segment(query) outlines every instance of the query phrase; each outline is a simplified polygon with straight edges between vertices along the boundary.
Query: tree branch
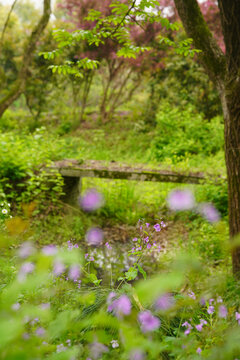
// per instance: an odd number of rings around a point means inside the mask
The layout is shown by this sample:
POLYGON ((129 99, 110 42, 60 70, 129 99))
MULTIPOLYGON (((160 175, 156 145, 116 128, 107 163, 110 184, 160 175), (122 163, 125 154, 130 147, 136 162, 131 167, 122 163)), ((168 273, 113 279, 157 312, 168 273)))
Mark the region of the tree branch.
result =
POLYGON ((239 19, 240 15, 240 1, 232 0, 218 0, 219 7, 220 11, 220 15, 223 32, 224 40, 226 47, 226 55, 228 68, 229 72, 233 72, 235 75, 238 73, 240 66, 240 23, 239 19))
POLYGON ((8 13, 8 15, 4 24, 1 36, 0 42, 0 46, 2 45, 5 33, 6 30, 10 19, 11 15, 18 0, 14 0, 14 1, 8 13))
POLYGON ((44 4, 43 13, 38 23, 33 30, 26 44, 23 55, 22 65, 19 72, 18 77, 14 83, 12 88, 11 88, 6 96, 0 100, 0 118, 4 112, 19 96, 24 91, 26 83, 28 70, 33 58, 35 50, 36 50, 37 42, 41 34, 47 26, 50 17, 51 11, 51 0, 44 0, 44 4))
POLYGON ((196 0, 174 0, 177 10, 187 34, 194 42, 194 46, 198 49, 202 50, 199 56, 202 63, 211 78, 215 83, 220 81, 224 79, 225 74, 226 70, 226 60, 225 56, 220 48, 217 44, 203 17, 202 13, 198 4, 196 0))

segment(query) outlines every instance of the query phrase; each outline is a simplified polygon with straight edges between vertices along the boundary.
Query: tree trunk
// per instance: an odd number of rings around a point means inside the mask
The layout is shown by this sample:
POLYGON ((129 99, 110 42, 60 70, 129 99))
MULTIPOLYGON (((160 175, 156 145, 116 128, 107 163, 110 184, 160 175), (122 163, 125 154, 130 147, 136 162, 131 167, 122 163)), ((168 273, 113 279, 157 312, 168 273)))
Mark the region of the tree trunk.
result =
POLYGON ((215 84, 219 92, 221 100, 224 117, 225 131, 224 129, 225 145, 225 159, 227 171, 228 183, 229 226, 230 238, 233 241, 232 258, 233 272, 236 277, 240 280, 240 246, 234 241, 240 234, 240 96, 240 77, 239 73, 240 63, 240 0, 218 0, 222 28, 226 50, 225 55, 217 44, 204 19, 198 4, 196 0, 174 0, 175 4, 184 27, 189 37, 193 38, 195 47, 201 50, 200 58, 208 74, 215 84))
MULTIPOLYGON (((229 226, 230 238, 234 241, 236 236, 240 235, 240 101, 238 84, 233 85, 232 81, 228 81, 226 87, 220 90, 220 97, 221 99, 224 117, 225 158, 228 182, 228 196, 229 218, 229 226)), ((233 273, 240 280, 240 248, 238 244, 232 248, 232 259, 233 273)))

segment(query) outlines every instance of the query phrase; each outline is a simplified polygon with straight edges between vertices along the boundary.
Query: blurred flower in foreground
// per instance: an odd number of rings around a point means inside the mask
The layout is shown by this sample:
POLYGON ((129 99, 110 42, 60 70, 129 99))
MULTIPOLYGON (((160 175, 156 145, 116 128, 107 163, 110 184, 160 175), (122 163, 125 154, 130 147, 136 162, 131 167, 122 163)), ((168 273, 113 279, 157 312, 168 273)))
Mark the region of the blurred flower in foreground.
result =
POLYGON ((38 328, 37 328, 35 332, 37 336, 41 337, 45 335, 46 332, 44 328, 40 327, 38 328))
POLYGON ((196 351, 199 355, 202 351, 200 347, 198 347, 196 351))
POLYGON ((165 294, 158 298, 155 304, 155 308, 158 310, 166 311, 174 305, 175 301, 172 295, 168 293, 165 294))
POLYGON ((207 310, 208 314, 213 314, 215 310, 214 306, 210 305, 212 306, 209 306, 207 310))
POLYGON ((48 246, 44 246, 42 249, 42 253, 47 256, 52 256, 56 254, 57 252, 57 247, 54 245, 46 245, 48 246))
POLYGON ((157 317, 153 316, 151 312, 149 311, 144 311, 140 313, 139 312, 138 318, 141 325, 141 329, 143 333, 148 332, 156 330, 160 327, 161 323, 159 319, 157 317))
POLYGON ((97 359, 101 357, 103 353, 109 352, 108 351, 108 347, 101 343, 95 342, 91 344, 90 343, 89 349, 90 347, 90 355, 93 359, 97 359))
POLYGON ((87 233, 86 234, 86 240, 88 244, 89 245, 93 245, 95 246, 100 245, 103 240, 104 236, 103 235, 103 231, 99 228, 95 227, 97 228, 93 228, 89 229, 87 233))
POLYGON ((199 205, 199 211, 202 216, 207 220, 212 223, 218 222, 220 219, 220 214, 218 210, 212 205, 208 203, 204 203, 199 205))
POLYGON ((167 200, 169 208, 174 211, 187 210, 191 210, 195 205, 195 199, 193 193, 189 190, 173 190, 169 195, 167 200))
POLYGON ((129 359, 132 360, 144 360, 145 358, 145 356, 141 349, 135 349, 131 351, 129 359))
POLYGON ((22 243, 18 251, 19 256, 22 258, 26 258, 33 254, 35 251, 35 249, 33 245, 33 244, 29 241, 22 243))
POLYGON ((239 326, 240 324, 240 313, 236 312, 235 315, 236 321, 237 319, 239 326))
POLYGON ((12 305, 11 309, 15 311, 19 310, 21 306, 20 303, 16 303, 12 305))
POLYGON ((102 194, 100 194, 97 190, 93 189, 90 189, 82 196, 79 198, 79 202, 81 207, 83 210, 88 212, 93 211, 98 209, 103 205, 104 201, 102 194))
POLYGON ((223 305, 222 304, 219 308, 218 312, 218 316, 221 318, 226 318, 228 313, 228 312, 227 308, 223 305))
POLYGON ((69 278, 73 280, 77 280, 80 276, 80 269, 78 265, 72 265, 69 270, 69 278))
POLYGON ((24 281, 26 277, 27 274, 32 273, 35 267, 35 265, 33 263, 29 262, 25 262, 21 267, 18 274, 18 280, 20 281, 24 281))
POLYGON ((113 312, 117 317, 121 317, 123 315, 129 315, 131 312, 131 303, 129 299, 126 295, 123 295, 119 297, 119 298, 112 301, 108 299, 108 303, 110 303, 108 307, 108 311, 111 312, 113 312))
POLYGON ((57 260, 54 264, 53 273, 57 276, 61 275, 65 270, 65 266, 62 262, 58 261, 57 260))

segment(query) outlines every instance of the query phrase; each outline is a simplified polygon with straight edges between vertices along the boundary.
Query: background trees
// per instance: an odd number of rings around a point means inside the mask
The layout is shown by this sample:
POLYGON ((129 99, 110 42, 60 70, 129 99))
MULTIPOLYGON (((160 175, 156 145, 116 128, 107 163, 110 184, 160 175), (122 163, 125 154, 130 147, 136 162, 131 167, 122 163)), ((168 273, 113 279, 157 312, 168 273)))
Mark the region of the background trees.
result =
MULTIPOLYGON (((19 65, 19 69, 17 71, 17 75, 15 79, 12 83, 9 90, 4 89, 4 91, 0 99, 0 118, 5 111, 20 95, 25 89, 26 83, 28 76, 29 67, 31 64, 37 44, 40 36, 46 27, 50 18, 51 8, 50 9, 51 0, 44 0, 43 12, 42 16, 32 31, 28 38, 26 42, 23 46, 24 50, 21 55, 22 59, 19 65)), ((4 66, 8 66, 8 61, 7 59, 4 66)), ((1 47, 4 48, 3 37, 1 47)), ((16 75, 16 67, 14 70, 16 75)))

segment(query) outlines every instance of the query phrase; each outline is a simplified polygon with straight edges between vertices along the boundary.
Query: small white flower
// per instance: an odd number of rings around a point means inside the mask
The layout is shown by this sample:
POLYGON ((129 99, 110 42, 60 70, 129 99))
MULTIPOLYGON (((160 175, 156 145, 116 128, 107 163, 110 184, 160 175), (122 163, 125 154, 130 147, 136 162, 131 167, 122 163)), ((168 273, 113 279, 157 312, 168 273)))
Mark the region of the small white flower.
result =
POLYGON ((8 204, 9 208, 11 205, 9 202, 8 204))
POLYGON ((119 344, 117 340, 113 340, 111 341, 112 347, 113 348, 118 348, 119 346, 119 344))
POLYGON ((7 214, 8 213, 7 209, 3 209, 2 212, 3 214, 7 214))

